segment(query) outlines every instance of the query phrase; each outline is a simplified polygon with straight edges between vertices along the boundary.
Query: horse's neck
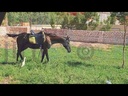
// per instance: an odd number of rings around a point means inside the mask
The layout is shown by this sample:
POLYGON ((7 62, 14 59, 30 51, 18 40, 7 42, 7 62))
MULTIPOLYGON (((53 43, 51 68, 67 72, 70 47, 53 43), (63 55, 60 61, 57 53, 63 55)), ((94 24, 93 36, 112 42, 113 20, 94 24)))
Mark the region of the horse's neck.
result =
POLYGON ((59 39, 51 39, 51 42, 52 44, 59 43, 63 44, 64 40, 61 38, 57 38, 59 39))

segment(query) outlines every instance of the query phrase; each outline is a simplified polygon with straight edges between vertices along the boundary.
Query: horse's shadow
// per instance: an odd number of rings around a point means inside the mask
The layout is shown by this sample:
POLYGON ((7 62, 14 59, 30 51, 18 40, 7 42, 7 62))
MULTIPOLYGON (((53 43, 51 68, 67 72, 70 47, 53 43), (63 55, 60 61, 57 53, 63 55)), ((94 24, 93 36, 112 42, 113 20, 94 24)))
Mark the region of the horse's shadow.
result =
POLYGON ((0 64, 7 64, 14 65, 18 62, 10 62, 6 61, 8 62, 3 61, 5 62, 0 62, 0 64))
MULTIPOLYGON (((3 65, 7 64, 12 65, 21 64, 23 61, 21 60, 17 61, 10 61, 12 62, 8 61, 1 61, 0 64, 4 64, 3 65)), ((39 61, 32 59, 29 59, 25 60, 25 62, 32 62, 41 63, 40 61, 39 61)), ((42 63, 43 64, 47 64, 48 62, 49 61, 46 61, 42 62, 42 63)))
POLYGON ((67 61, 67 63, 65 63, 69 66, 74 67, 82 66, 87 67, 93 67, 95 65, 91 64, 88 64, 83 62, 77 61, 67 61))
MULTIPOLYGON (((20 61, 6 61, 0 62, 0 64, 6 64, 13 65, 22 63, 22 60, 18 60, 20 61)), ((32 60, 26 60, 26 62, 30 62, 32 60)))

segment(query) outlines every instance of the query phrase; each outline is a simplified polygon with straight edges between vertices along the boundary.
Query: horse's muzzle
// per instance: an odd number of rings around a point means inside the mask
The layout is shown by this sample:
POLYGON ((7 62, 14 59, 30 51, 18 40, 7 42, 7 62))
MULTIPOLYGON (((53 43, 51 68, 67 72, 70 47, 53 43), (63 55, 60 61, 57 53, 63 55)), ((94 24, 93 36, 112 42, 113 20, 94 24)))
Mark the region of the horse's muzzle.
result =
POLYGON ((72 51, 70 50, 66 51, 69 53, 72 51))

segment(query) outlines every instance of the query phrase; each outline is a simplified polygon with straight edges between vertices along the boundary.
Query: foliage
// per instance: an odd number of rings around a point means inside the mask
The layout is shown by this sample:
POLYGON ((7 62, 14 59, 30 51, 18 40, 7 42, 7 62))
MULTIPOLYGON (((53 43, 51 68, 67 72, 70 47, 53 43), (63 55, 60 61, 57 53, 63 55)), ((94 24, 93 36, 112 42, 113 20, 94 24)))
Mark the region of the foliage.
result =
POLYGON ((114 12, 109 12, 111 13, 110 18, 111 16, 110 20, 111 18, 110 23, 111 24, 115 24, 116 20, 117 20, 116 13, 114 12))
POLYGON ((91 30, 95 30, 96 28, 99 24, 99 16, 97 12, 93 12, 95 13, 92 13, 92 18, 91 16, 92 20, 88 25, 88 26, 91 30))
POLYGON ((68 12, 9 12, 7 13, 8 15, 8 21, 9 25, 16 25, 21 23, 22 22, 30 22, 30 20, 32 24, 49 24, 53 27, 55 27, 55 24, 61 24, 62 26, 62 28, 74 28, 80 30, 80 29, 83 30, 81 29, 86 30, 87 28, 87 26, 86 22, 89 18, 93 18, 95 22, 90 22, 89 26, 88 27, 90 27, 93 31, 98 25, 98 18, 99 18, 97 14, 97 12, 86 12, 83 14, 82 15, 79 11, 76 16, 72 15, 68 12))
POLYGON ((47 12, 7 12, 8 16, 8 21, 9 25, 16 25, 21 23, 22 22, 30 22, 31 19, 32 24, 49 24, 50 22, 50 18, 52 18, 48 15, 51 13, 47 12))
POLYGON ((69 13, 65 13, 63 19, 62 24, 61 22, 62 26, 62 29, 69 28, 71 28, 71 22, 73 18, 74 17, 69 14, 69 13))
POLYGON ((62 23, 62 28, 67 28, 65 27, 78 30, 87 30, 89 27, 91 30, 95 30, 96 28, 99 24, 99 16, 97 12, 83 12, 83 14, 80 13, 82 12, 77 12, 76 16, 73 16, 68 13, 66 14, 65 15, 64 19, 62 23), (93 19, 91 23, 90 21, 88 25, 86 23, 89 19, 93 19))
POLYGON ((113 14, 115 14, 117 18, 123 26, 124 22, 127 22, 126 25, 128 25, 128 24, 127 20, 128 21, 127 15, 128 17, 128 12, 113 12, 113 14))
POLYGON ((71 23, 70 23, 72 27, 75 27, 75 29, 80 30, 84 28, 82 27, 86 24, 83 24, 83 20, 84 16, 79 12, 78 12, 75 17, 71 20, 71 23))
POLYGON ((52 28, 55 28, 56 22, 56 16, 52 11, 50 14, 50 24, 52 28))
POLYGON ((105 25, 103 25, 103 27, 99 30, 102 31, 109 31, 110 30, 112 25, 110 24, 111 22, 111 17, 107 17, 109 18, 106 20, 104 20, 105 25))
MULTIPOLYGON (((63 29, 67 28, 79 30, 95 30, 99 24, 99 16, 98 12, 82 12, 82 15, 81 12, 76 12, 76 15, 71 15, 70 12, 7 12, 8 20, 9 25, 16 25, 21 23, 22 22, 30 22, 31 19, 32 24, 49 24, 53 27, 55 27, 55 24, 61 24, 63 29), (87 25, 87 23, 89 19, 92 19, 92 21, 90 21, 87 25)), ((105 24, 101 30, 108 30, 112 27, 110 26, 115 23, 116 19, 121 20, 119 21, 123 24, 122 20, 124 19, 121 19, 123 15, 120 15, 119 13, 124 14, 122 13, 127 14, 127 12, 110 12, 111 14, 108 20, 108 21, 106 20, 105 22, 110 22, 105 24), (118 17, 117 15, 118 14, 118 17)))

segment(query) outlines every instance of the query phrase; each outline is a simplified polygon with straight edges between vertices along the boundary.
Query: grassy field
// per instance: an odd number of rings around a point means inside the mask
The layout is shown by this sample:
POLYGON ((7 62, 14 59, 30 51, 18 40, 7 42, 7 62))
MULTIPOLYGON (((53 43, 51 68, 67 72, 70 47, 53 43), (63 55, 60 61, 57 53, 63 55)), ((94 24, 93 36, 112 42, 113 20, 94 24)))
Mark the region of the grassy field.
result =
MULTIPOLYGON (((92 58, 80 58, 80 57, 77 52, 78 48, 73 46, 70 48, 72 48, 72 52, 71 53, 67 53, 67 51, 62 47, 55 48, 51 48, 49 51, 49 55, 50 61, 47 63, 45 63, 46 59, 44 59, 44 63, 40 63, 39 50, 35 50, 35 54, 34 54, 32 49, 29 49, 25 50, 23 54, 26 58, 26 64, 24 67, 20 67, 22 63, 15 63, 16 59, 15 54, 15 49, 14 51, 10 49, 8 51, 5 49, 0 48, 0 83, 3 84, 106 84, 106 81, 109 80, 114 84, 128 84, 128 46, 126 46, 125 51, 125 63, 124 68, 121 68, 122 64, 122 46, 118 45, 112 45, 110 49, 105 50, 96 48, 93 49, 94 54, 93 52, 92 58), (6 61, 8 62, 6 65, 6 61)), ((84 56, 86 55, 88 54, 84 54, 84 56)))

